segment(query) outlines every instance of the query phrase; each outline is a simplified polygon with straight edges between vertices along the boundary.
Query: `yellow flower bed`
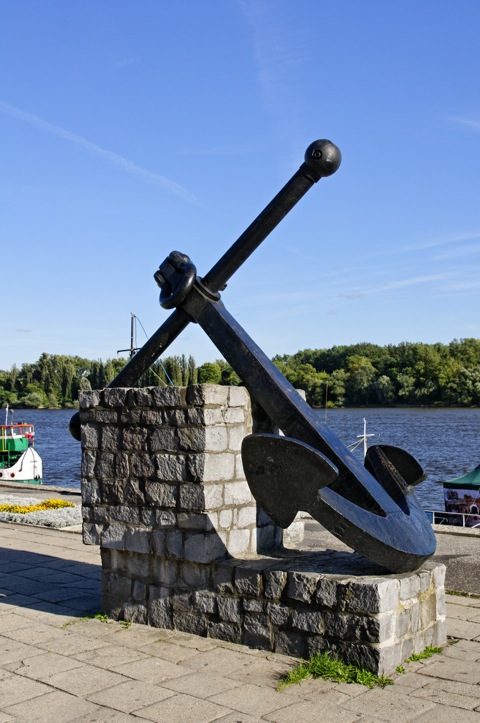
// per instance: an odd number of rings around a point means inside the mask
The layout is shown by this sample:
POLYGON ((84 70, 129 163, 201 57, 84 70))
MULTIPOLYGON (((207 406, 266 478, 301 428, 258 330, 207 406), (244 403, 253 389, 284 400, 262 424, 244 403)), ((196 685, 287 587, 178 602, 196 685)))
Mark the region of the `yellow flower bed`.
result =
POLYGON ((76 507, 73 503, 57 499, 50 499, 35 505, 24 506, 7 504, 0 505, 0 512, 3 512, 19 514, 27 514, 32 512, 69 507, 76 507))

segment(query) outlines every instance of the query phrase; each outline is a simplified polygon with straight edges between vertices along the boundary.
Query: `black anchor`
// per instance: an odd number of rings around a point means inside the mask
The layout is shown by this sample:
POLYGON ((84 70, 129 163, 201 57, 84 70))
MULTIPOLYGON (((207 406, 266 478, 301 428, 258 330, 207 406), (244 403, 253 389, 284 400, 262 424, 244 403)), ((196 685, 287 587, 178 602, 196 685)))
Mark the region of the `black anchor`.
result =
MULTIPOLYGON (((201 326, 239 376, 252 395, 285 436, 269 434, 251 434, 242 441, 242 458, 246 477, 254 497, 277 524, 284 528, 291 524, 298 511, 305 511, 351 548, 390 571, 400 573, 415 570, 435 552, 435 536, 424 512, 413 492, 413 487, 425 478, 422 468, 410 454, 400 448, 378 444, 368 449, 363 467, 298 393, 228 312, 220 299, 219 291, 224 289, 228 280, 315 182, 334 173, 341 163, 340 150, 327 139, 313 142, 306 151, 304 163, 266 208, 203 278, 197 276, 195 267, 188 256, 174 250, 161 265, 154 277, 161 288, 160 303, 164 309, 176 309, 109 385, 113 387, 132 386, 192 320, 201 326)), ((69 426, 74 437, 80 438, 79 417, 75 414, 69 426)))

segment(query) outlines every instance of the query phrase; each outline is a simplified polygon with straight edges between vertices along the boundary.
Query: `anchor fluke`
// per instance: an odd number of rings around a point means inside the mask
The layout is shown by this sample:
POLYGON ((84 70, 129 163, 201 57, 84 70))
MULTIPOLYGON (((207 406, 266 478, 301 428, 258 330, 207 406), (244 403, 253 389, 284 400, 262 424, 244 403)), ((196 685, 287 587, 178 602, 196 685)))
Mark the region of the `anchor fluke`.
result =
POLYGON ((245 474, 252 493, 259 504, 281 528, 287 528, 300 510, 309 512, 317 500, 319 490, 333 482, 338 477, 338 470, 328 459, 317 450, 297 439, 269 434, 253 434, 244 438, 242 445, 242 457, 245 474))
POLYGON ((388 463, 393 466, 409 488, 417 485, 423 481, 427 476, 422 467, 415 457, 403 449, 392 445, 372 445, 367 451, 364 463, 366 468, 372 475, 378 479, 377 473, 380 467, 385 468, 388 463))

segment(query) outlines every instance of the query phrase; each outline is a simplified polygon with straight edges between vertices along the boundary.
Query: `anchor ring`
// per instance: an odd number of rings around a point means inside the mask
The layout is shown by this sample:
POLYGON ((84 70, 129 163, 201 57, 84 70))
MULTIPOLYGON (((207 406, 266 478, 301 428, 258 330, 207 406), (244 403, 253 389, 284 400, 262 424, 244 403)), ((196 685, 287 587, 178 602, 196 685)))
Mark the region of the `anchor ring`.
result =
POLYGON ((173 282, 169 279, 167 283, 163 283, 161 287, 160 300, 160 305, 165 309, 172 309, 178 306, 184 301, 194 284, 196 279, 196 268, 187 255, 174 251, 169 255, 168 260, 177 273, 173 282))

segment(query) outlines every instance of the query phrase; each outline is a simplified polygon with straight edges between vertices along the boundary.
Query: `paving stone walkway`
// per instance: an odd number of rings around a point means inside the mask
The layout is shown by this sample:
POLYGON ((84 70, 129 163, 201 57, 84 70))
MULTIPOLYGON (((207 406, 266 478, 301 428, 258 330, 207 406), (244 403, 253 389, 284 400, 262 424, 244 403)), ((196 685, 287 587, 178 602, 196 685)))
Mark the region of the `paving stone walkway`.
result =
POLYGON ((2 523, 0 527, 0 723, 15 721, 49 721, 163 721, 187 723, 275 721, 279 723, 404 721, 480 723, 480 598, 448 596, 448 633, 452 640, 443 653, 422 662, 408 664, 390 687, 373 689, 312 679, 276 692, 279 677, 290 669, 295 661, 288 657, 171 631, 133 624, 129 626, 90 617, 101 610, 99 548, 84 546, 78 533, 2 523))

